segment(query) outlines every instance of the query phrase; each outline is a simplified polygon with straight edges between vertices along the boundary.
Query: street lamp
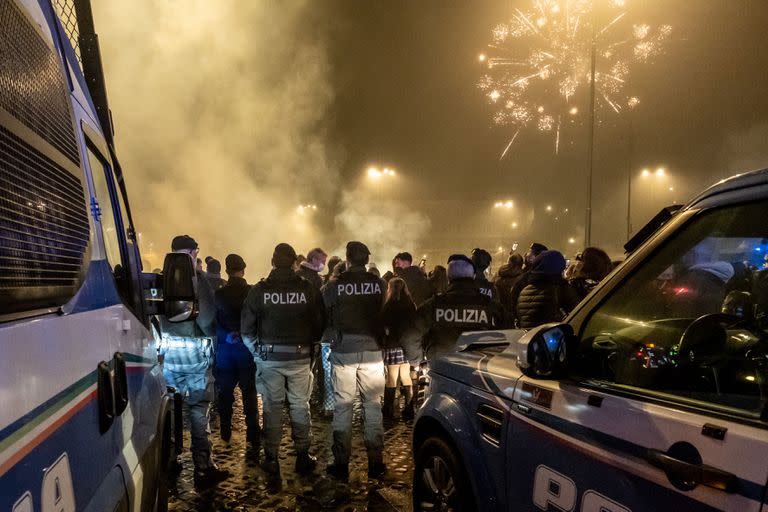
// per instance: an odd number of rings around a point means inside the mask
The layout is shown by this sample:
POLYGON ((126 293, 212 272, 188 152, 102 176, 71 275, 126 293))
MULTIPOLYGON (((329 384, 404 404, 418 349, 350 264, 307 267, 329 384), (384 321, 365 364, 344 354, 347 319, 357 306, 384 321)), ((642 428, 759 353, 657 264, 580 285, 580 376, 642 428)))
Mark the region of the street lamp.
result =
POLYGON ((369 179, 377 180, 383 177, 393 177, 396 175, 396 171, 390 167, 386 167, 380 168, 374 165, 367 167, 367 175, 369 179))
POLYGON ((507 200, 503 201, 498 201, 494 203, 494 208, 499 209, 501 208, 510 209, 514 207, 514 202, 511 200, 507 200))
MULTIPOLYGON (((627 179, 627 211, 626 215, 627 229, 627 239, 628 241, 632 233, 631 214, 631 205, 632 183, 632 174, 628 172, 627 179)), ((646 167, 641 170, 640 175, 643 179, 647 179, 653 175, 658 179, 665 178, 667 177, 667 171, 665 167, 659 165, 652 174, 650 167, 646 167)), ((673 192, 674 188, 670 186, 668 190, 673 192)))

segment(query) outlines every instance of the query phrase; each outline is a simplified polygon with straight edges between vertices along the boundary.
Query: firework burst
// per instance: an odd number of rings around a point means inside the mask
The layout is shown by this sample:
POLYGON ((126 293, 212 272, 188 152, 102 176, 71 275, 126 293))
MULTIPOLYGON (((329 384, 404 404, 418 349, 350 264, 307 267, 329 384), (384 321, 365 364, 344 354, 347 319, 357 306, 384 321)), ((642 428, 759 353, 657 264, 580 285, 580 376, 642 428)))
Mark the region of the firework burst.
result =
POLYGON ((633 25, 626 20, 625 0, 532 0, 532 7, 526 10, 516 9, 511 20, 494 28, 488 54, 480 54, 479 59, 487 68, 478 83, 479 88, 497 109, 492 117, 496 125, 513 127, 513 135, 502 154, 503 159, 523 128, 531 126, 542 132, 554 132, 555 152, 559 152, 560 130, 563 124, 576 122, 579 111, 573 100, 580 90, 590 85, 592 45, 594 39, 596 49, 595 92, 597 108, 607 108, 616 113, 636 107, 640 102, 639 98, 627 94, 625 90, 632 66, 644 62, 659 54, 672 29, 668 24, 655 28, 645 24, 633 25), (609 21, 593 27, 593 19, 604 17, 609 21), (599 9, 600 16, 593 16, 593 8, 599 9))

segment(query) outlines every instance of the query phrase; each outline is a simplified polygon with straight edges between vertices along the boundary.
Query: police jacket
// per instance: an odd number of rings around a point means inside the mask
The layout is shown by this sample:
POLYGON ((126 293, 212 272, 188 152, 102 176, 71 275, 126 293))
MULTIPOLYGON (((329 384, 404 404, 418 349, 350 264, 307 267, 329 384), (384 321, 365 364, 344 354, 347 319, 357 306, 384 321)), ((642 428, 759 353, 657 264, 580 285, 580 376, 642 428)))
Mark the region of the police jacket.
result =
POLYGON ((254 356, 279 361, 306 359, 310 357, 313 344, 318 342, 323 329, 324 320, 322 302, 318 291, 311 283, 296 275, 291 268, 275 268, 269 275, 251 288, 244 302, 241 319, 241 333, 244 342, 254 356))
POLYGON ((395 268, 393 276, 401 278, 405 281, 407 287, 416 306, 418 306, 433 296, 432 288, 427 278, 421 270, 415 266, 410 266, 405 268, 395 268))
POLYGON ((485 295, 491 299, 491 300, 499 302, 499 297, 495 285, 489 281, 487 279, 484 274, 475 277, 475 284, 481 293, 485 295))
POLYGON ((403 338, 407 358, 414 367, 419 363, 424 353, 429 361, 440 354, 455 351, 457 339, 462 332, 505 328, 506 324, 504 313, 499 303, 492 300, 480 292, 472 278, 454 279, 444 294, 439 294, 418 307, 415 326, 403 338))
POLYGON ((216 313, 215 304, 214 293, 208 280, 199 270, 196 274, 196 291, 198 302, 198 314, 195 319, 176 323, 169 322, 164 316, 160 316, 161 329, 163 334, 167 336, 178 337, 198 338, 215 336, 215 317, 216 313))
POLYGON ((579 300, 575 290, 559 275, 538 274, 531 271, 526 280, 526 284, 521 291, 516 305, 517 323, 518 328, 528 329, 546 323, 560 321, 578 304, 579 300))
POLYGON ((323 298, 327 312, 330 332, 333 332, 332 350, 341 353, 379 351, 383 334, 382 309, 386 284, 382 279, 365 270, 363 265, 351 267, 339 275, 338 279, 329 281, 323 289, 323 298))
POLYGON ((239 334, 240 330, 241 316, 243 305, 251 287, 244 278, 232 276, 223 287, 215 292, 216 316, 216 332, 218 344, 227 343, 227 338, 234 333, 239 334))

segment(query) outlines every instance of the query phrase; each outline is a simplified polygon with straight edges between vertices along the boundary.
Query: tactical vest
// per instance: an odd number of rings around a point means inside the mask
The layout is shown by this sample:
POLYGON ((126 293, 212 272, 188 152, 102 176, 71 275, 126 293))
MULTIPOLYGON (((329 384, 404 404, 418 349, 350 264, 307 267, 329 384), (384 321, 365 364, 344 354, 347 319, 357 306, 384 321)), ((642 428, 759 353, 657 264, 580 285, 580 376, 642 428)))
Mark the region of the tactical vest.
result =
POLYGON ((258 291, 256 299, 262 312, 259 323, 259 339, 262 344, 289 345, 310 345, 313 341, 313 328, 319 304, 313 295, 312 284, 294 275, 288 279, 280 280, 269 278, 260 281, 256 286, 258 291))
POLYGON ((433 300, 431 326, 424 343, 428 358, 430 359, 439 354, 454 351, 457 339, 460 334, 467 331, 477 331, 497 328, 496 323, 499 320, 495 317, 491 301, 487 296, 473 290, 471 294, 446 293, 436 296, 433 300))
POLYGON ((368 272, 352 272, 348 271, 341 274, 337 280, 329 283, 328 286, 334 287, 335 302, 331 307, 333 326, 342 336, 350 334, 368 336, 379 341, 383 333, 383 327, 381 317, 381 311, 385 289, 381 279, 368 272))

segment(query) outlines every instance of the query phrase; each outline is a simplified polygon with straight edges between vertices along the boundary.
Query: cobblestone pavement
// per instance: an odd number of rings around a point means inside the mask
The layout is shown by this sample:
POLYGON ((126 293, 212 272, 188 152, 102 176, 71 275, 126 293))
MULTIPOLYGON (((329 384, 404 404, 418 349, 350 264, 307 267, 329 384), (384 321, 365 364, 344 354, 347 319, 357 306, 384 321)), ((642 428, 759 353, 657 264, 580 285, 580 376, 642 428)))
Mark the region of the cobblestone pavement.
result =
POLYGON ((313 412, 313 453, 318 457, 318 468, 309 477, 299 477, 294 470, 295 454, 290 436, 290 428, 286 422, 279 456, 281 469, 281 487, 278 491, 268 484, 267 475, 256 462, 246 457, 245 426, 239 394, 237 389, 231 444, 227 446, 219 437, 217 419, 212 411, 211 431, 214 459, 219 466, 230 471, 233 476, 212 489, 200 492, 195 490, 193 484, 191 455, 189 451, 189 432, 185 431, 184 452, 179 458, 183 468, 170 488, 169 510, 174 512, 201 511, 278 511, 282 512, 327 510, 348 512, 357 511, 411 511, 411 496, 412 460, 410 450, 411 424, 400 420, 385 423, 385 460, 389 470, 382 480, 367 480, 367 458, 360 431, 360 406, 355 408, 355 429, 349 483, 341 483, 325 475, 325 465, 332 460, 331 443, 331 420, 313 412))

